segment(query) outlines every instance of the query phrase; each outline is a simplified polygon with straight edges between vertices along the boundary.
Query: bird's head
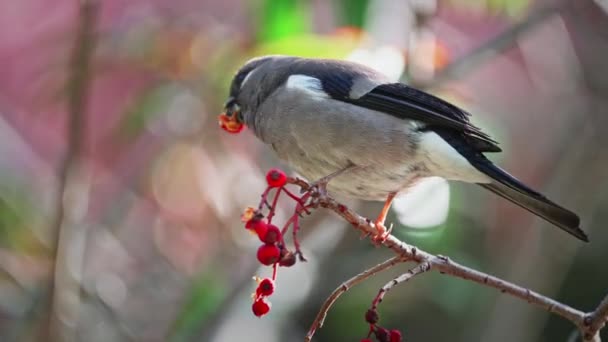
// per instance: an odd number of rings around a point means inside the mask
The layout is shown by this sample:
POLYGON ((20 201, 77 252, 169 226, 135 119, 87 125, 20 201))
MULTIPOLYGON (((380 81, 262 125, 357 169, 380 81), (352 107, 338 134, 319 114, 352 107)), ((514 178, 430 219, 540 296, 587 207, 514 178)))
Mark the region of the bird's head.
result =
POLYGON ((224 113, 220 114, 219 119, 220 126, 225 130, 231 133, 238 133, 243 129, 245 124, 249 121, 248 118, 258 105, 262 94, 267 87, 261 83, 269 83, 269 74, 273 67, 268 64, 273 64, 272 62, 287 58, 283 56, 265 56, 252 59, 247 62, 238 70, 233 78, 231 83, 229 96, 224 106, 224 113))

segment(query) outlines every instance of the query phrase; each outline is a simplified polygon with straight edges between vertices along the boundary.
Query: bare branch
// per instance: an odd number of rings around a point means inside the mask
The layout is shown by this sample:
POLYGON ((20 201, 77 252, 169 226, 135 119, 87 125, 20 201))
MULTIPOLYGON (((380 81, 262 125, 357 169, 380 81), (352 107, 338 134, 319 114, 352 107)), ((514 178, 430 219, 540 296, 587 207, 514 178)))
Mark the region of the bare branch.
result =
POLYGON ((396 256, 362 272, 348 280, 334 290, 330 296, 326 300, 320 309, 307 334, 305 338, 305 342, 310 342, 317 329, 322 327, 328 311, 338 298, 344 293, 354 286, 378 273, 391 267, 399 263, 407 261, 407 260, 400 256, 396 256))
MULTIPOLYGON (((608 296, 602 301, 595 311, 587 314, 568 305, 555 300, 528 289, 499 278, 470 268, 455 262, 444 256, 431 254, 398 239, 390 234, 381 245, 392 250, 398 256, 351 279, 333 293, 324 304, 306 337, 306 341, 310 341, 316 329, 320 327, 327 312, 335 300, 350 287, 350 283, 354 284, 364 280, 371 275, 366 273, 372 270, 381 271, 380 266, 386 263, 388 268, 391 261, 395 263, 404 260, 417 262, 419 265, 386 285, 380 291, 374 306, 382 299, 384 293, 397 284, 407 281, 416 275, 431 269, 437 270, 441 273, 461 278, 489 287, 494 288, 562 317, 571 322, 580 330, 586 341, 599 341, 599 331, 604 325, 608 317, 608 296)), ((327 195, 313 194, 319 206, 331 210, 351 224, 365 235, 373 235, 377 231, 372 221, 360 215, 327 195)), ((300 179, 289 179, 288 182, 298 186, 305 190, 310 188, 308 183, 300 179)))
POLYGON ((434 268, 445 274, 451 275, 497 289, 512 296, 523 300, 529 303, 537 306, 551 313, 554 313, 567 319, 579 327, 583 324, 584 314, 583 312, 523 287, 514 284, 496 277, 467 267, 459 264, 444 256, 431 256, 431 261, 434 265, 434 268))
POLYGON ((80 0, 79 25, 69 65, 70 71, 69 78, 67 82, 68 104, 68 134, 67 149, 59 170, 55 216, 51 229, 54 239, 52 243, 53 262, 51 268, 53 279, 49 284, 48 299, 51 304, 47 316, 46 329, 43 333, 48 340, 61 340, 61 333, 56 325, 57 319, 54 315, 56 311, 56 292, 59 280, 57 275, 62 269, 61 261, 62 247, 71 234, 65 227, 67 209, 65 205, 67 187, 73 172, 77 171, 83 143, 84 132, 86 125, 86 118, 85 113, 91 79, 90 65, 95 45, 95 29, 98 10, 98 3, 94 0, 80 0))

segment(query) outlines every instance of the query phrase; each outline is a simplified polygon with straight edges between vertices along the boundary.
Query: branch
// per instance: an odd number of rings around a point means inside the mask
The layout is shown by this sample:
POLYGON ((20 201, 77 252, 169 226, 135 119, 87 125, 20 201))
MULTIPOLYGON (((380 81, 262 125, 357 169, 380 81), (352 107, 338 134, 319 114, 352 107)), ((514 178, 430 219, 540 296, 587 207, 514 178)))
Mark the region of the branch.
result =
POLYGON ((426 272, 431 270, 432 266, 430 263, 425 261, 412 268, 405 273, 387 283, 379 290, 378 294, 374 300, 371 309, 375 310, 382 301, 385 294, 398 284, 408 281, 415 276, 426 272))
POLYGON ((586 315, 584 322, 585 327, 583 335, 584 341, 594 341, 595 337, 599 342, 599 330, 603 328, 605 324, 608 319, 608 294, 600 303, 596 309, 592 312, 586 315))
POLYGON ((95 45, 95 28, 98 9, 98 3, 94 0, 80 0, 80 5, 78 29, 69 65, 70 71, 69 78, 67 82, 68 104, 68 134, 67 149, 59 170, 55 215, 51 231, 54 237, 52 244, 53 261, 50 274, 53 278, 50 283, 48 293, 51 303, 44 334, 52 340, 61 340, 59 328, 54 325, 58 322, 55 316, 57 310, 56 293, 62 268, 61 261, 62 248, 71 235, 66 229, 67 214, 66 201, 66 190, 72 173, 76 171, 81 153, 86 122, 85 112, 91 78, 90 65, 95 45))
POLYGON ((328 311, 338 298, 344 293, 354 286, 376 274, 393 266, 399 263, 408 261, 399 256, 396 256, 362 272, 343 283, 342 285, 335 289, 323 304, 311 326, 305 338, 305 342, 310 342, 317 329, 322 327, 328 311))
MULTIPOLYGON (((415 262, 420 265, 392 282, 401 282, 406 281, 414 275, 430 269, 436 270, 443 274, 449 275, 468 280, 500 291, 562 317, 571 322, 578 328, 585 341, 599 341, 598 331, 603 327, 608 317, 608 296, 602 301, 596 310, 590 313, 585 313, 570 306, 523 287, 491 275, 470 268, 453 261, 447 257, 439 255, 434 255, 406 243, 398 239, 390 234, 381 245, 393 251, 397 256, 395 260, 406 260, 415 262)), ((317 206, 331 210, 344 219, 365 235, 374 235, 378 232, 373 222, 357 213, 323 193, 313 191, 312 196, 316 202, 317 206)), ((321 326, 316 323, 320 317, 325 317, 327 311, 340 294, 348 290, 341 287, 334 291, 322 307, 316 320, 306 337, 305 341, 310 341, 316 328, 321 326)), ((311 187, 308 183, 300 179, 288 179, 288 182, 299 186, 305 191, 310 191, 311 187)), ((348 281, 345 285, 352 281, 360 282, 370 275, 362 276, 365 272, 348 281)))

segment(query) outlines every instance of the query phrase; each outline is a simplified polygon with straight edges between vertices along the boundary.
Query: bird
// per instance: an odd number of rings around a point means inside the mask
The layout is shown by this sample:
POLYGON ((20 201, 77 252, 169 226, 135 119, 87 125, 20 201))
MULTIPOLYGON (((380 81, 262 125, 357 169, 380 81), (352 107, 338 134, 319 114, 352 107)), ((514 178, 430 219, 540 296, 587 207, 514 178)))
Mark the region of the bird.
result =
POLYGON ((374 223, 377 230, 376 241, 383 241, 389 233, 384 224, 394 198, 427 177, 441 177, 448 180, 477 184, 542 218, 582 241, 589 242, 588 236, 580 227, 580 219, 575 213, 553 202, 489 160, 483 153, 502 152, 497 142, 470 121, 470 113, 438 97, 403 83, 392 81, 380 72, 363 65, 350 61, 277 55, 270 55, 253 58, 240 67, 231 81, 229 95, 220 118, 221 124, 226 130, 239 131, 244 125, 274 151, 280 159, 309 181, 326 180, 326 190, 329 194, 370 201, 384 201, 384 206, 374 223))

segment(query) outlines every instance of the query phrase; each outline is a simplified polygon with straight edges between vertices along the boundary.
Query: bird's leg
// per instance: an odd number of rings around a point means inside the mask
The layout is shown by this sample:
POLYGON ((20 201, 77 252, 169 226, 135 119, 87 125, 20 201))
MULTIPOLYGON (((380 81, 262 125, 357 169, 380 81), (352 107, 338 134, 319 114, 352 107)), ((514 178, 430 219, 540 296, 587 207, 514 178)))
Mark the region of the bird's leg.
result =
POLYGON ((302 213, 309 213, 306 208, 316 207, 319 202, 313 203, 315 200, 320 201, 322 197, 327 196, 327 185, 330 180, 344 173, 357 167, 350 162, 347 166, 319 179, 310 184, 307 190, 302 191, 306 193, 297 200, 296 211, 292 218, 282 230, 283 234, 286 232, 292 220, 293 220, 293 239, 296 251, 296 255, 299 257, 300 261, 306 261, 306 260, 301 251, 298 238, 299 224, 299 218, 302 213), (308 205, 304 205, 312 196, 313 198, 308 205))
POLYGON ((318 195, 322 197, 327 195, 327 185, 329 181, 346 172, 358 167, 350 162, 347 166, 332 173, 317 180, 310 184, 309 191, 313 189, 318 193, 318 195))
POLYGON ((383 207, 380 213, 375 222, 375 225, 377 232, 372 238, 372 241, 377 244, 384 242, 384 241, 390 233, 392 226, 388 229, 384 226, 385 220, 390 208, 396 194, 397 193, 393 192, 388 195, 383 207))

